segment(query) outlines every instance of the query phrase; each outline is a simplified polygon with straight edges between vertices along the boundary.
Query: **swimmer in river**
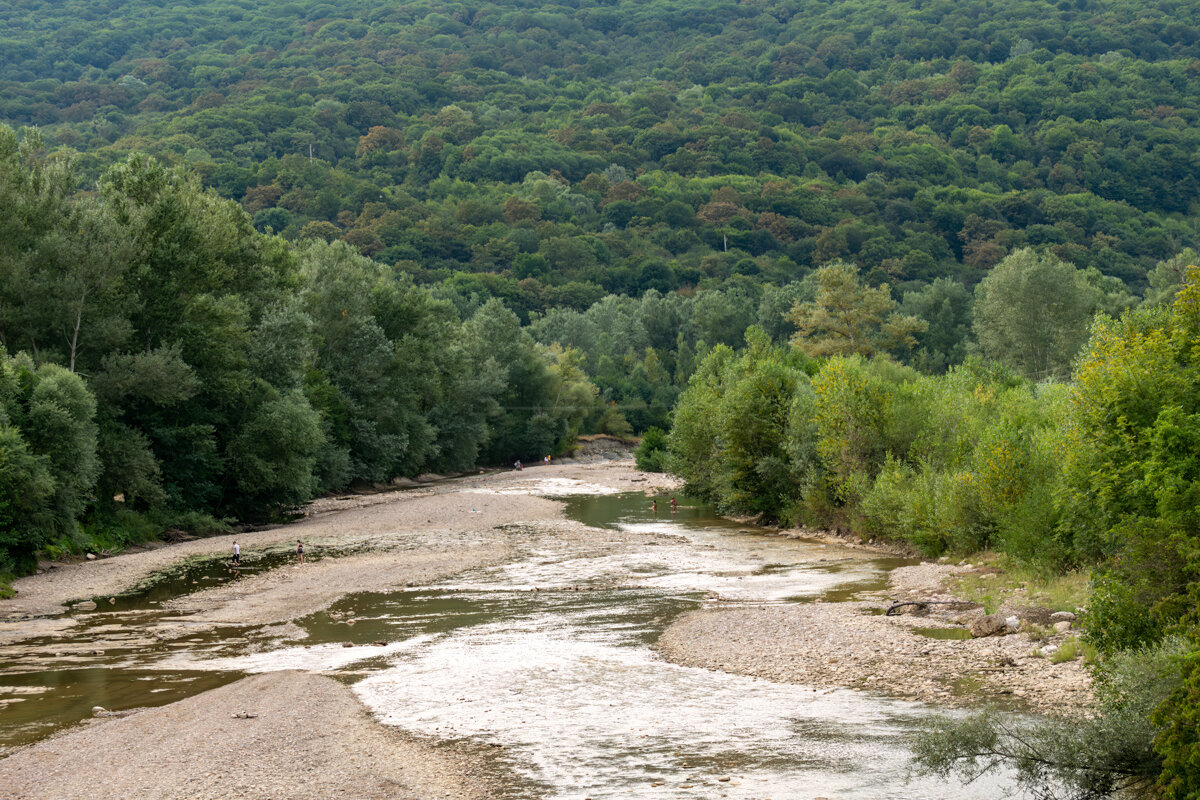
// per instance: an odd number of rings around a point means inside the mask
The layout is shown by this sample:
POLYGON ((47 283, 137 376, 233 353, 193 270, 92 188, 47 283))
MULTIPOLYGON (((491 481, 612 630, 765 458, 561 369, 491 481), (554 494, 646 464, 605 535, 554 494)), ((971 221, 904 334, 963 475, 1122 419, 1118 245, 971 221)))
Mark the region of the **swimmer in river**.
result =
POLYGON ((677 512, 678 508, 678 504, 676 498, 672 497, 670 502, 671 502, 672 513, 677 512))
POLYGON ((657 501, 656 499, 652 501, 652 511, 656 516, 658 510, 657 505, 657 501))

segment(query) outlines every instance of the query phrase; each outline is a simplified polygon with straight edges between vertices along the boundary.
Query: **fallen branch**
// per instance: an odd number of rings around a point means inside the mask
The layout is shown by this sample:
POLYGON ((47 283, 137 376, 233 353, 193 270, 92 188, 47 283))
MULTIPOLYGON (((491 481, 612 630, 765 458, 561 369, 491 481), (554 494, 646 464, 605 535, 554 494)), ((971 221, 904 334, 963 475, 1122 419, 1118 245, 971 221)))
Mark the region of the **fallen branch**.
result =
POLYGON ((894 616, 897 609, 907 606, 919 606, 923 608, 934 604, 966 606, 973 607, 978 607, 980 604, 967 601, 945 601, 923 600, 921 601, 909 601, 893 603, 885 612, 885 616, 894 616))

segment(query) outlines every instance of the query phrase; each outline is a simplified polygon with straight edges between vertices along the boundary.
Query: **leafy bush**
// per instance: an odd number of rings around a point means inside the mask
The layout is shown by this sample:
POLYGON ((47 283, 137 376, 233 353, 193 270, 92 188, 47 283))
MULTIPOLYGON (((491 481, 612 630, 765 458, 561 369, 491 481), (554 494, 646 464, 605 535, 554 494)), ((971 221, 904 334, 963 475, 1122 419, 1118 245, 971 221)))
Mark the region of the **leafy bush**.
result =
POLYGON ((650 472, 666 472, 668 454, 667 447, 668 441, 666 432, 659 428, 653 427, 647 430, 635 451, 635 462, 639 470, 650 472))
MULTIPOLYGON (((1023 790, 1040 797, 1069 797, 1084 800, 1118 797, 1154 797, 1164 761, 1155 745, 1161 729, 1150 718, 1155 709, 1183 690, 1178 661, 1189 653, 1192 644, 1176 637, 1150 649, 1124 652, 1106 661, 1097 675, 1097 714, 1082 718, 1033 718, 989 710, 958 718, 944 717, 926 725, 914 738, 914 763, 922 770, 944 777, 955 774, 969 781, 1006 767, 1014 771, 1017 784, 1023 790)), ((1179 798, 1194 796, 1180 793, 1179 798)), ((1187 713, 1194 714, 1194 704, 1187 713)))

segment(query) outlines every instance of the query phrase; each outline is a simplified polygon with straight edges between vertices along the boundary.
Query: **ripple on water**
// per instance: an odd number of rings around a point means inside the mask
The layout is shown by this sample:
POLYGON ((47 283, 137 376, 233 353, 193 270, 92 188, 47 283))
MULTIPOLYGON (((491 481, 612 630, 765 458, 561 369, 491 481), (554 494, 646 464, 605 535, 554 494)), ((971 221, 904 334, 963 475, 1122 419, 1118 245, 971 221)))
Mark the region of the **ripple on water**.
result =
MULTIPOLYGON (((815 692, 807 688, 669 664, 657 659, 647 647, 631 645, 630 630, 599 597, 595 605, 563 609, 548 601, 545 612, 460 630, 411 651, 389 668, 356 684, 354 689, 382 721, 417 733, 447 737, 470 737, 502 745, 513 767, 561 798, 625 796, 630 788, 641 798, 676 797, 681 783, 709 786, 713 797, 738 798, 836 796, 863 798, 985 798, 1006 796, 994 786, 965 787, 934 781, 905 782, 907 755, 900 736, 929 711, 917 704, 879 699, 851 691, 815 692), (717 782, 732 774, 737 782, 717 782)), ((655 597, 643 595, 626 600, 652 621, 655 597)))

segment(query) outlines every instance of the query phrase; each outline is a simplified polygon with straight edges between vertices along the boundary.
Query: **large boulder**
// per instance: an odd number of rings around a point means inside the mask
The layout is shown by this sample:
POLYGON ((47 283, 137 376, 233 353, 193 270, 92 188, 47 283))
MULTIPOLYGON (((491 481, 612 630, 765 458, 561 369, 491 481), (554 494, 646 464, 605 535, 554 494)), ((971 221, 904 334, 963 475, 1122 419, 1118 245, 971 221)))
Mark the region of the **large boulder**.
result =
POLYGON ((980 638, 998 635, 1003 635, 1009 632, 1006 618, 999 614, 990 614, 981 617, 971 622, 969 628, 970 632, 974 638, 980 638))

